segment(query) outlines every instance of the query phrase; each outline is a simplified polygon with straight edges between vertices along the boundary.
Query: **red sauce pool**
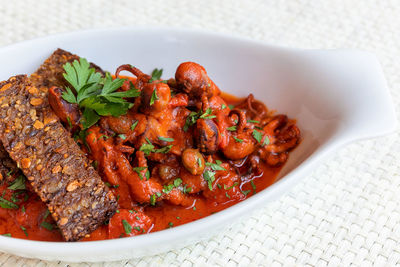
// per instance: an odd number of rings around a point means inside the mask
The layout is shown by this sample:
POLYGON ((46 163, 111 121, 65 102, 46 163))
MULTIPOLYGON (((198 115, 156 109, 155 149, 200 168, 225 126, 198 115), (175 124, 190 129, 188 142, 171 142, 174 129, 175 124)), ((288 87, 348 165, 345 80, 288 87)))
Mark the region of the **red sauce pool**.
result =
MULTIPOLYGON (((248 193, 240 199, 231 199, 223 190, 215 196, 216 201, 212 198, 206 198, 201 195, 196 196, 192 206, 188 207, 178 206, 173 205, 163 202, 155 206, 147 206, 143 208, 137 207, 153 220, 152 222, 148 221, 135 211, 122 210, 113 217, 108 225, 103 226, 81 241, 99 240, 122 237, 126 236, 121 220, 128 220, 137 231, 132 230, 132 236, 144 232, 140 229, 149 229, 145 232, 152 232, 157 231, 191 222, 227 208, 253 195, 257 192, 262 190, 274 183, 281 167, 269 167, 260 161, 263 172, 262 176, 258 177, 253 177, 252 180, 246 180, 241 182, 240 189, 248 193)), ((26 181, 26 186, 27 190, 19 191, 15 191, 7 189, 8 185, 4 182, 0 187, 0 192, 5 192, 2 197, 18 205, 18 208, 14 209, 0 208, 0 234, 6 235, 18 238, 25 239, 45 241, 64 241, 54 222, 48 213, 47 208, 37 196, 37 195, 30 190, 30 185, 26 181)), ((241 99, 235 97, 224 93, 222 96, 228 104, 237 104, 241 99)))

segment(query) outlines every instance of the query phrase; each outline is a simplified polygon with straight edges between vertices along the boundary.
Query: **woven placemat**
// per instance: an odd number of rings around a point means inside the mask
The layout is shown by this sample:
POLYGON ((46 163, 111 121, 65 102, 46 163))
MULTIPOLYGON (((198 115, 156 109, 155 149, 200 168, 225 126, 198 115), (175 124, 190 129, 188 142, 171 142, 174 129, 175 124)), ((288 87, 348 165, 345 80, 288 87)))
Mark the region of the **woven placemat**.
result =
MULTIPOLYGON (((154 256, 111 263, 83 264, 73 264, 25 259, 0 253, 0 264, 7 266, 156 266, 161 265, 184 266, 200 265, 237 266, 259 265, 268 266, 386 266, 400 265, 400 168, 400 136, 398 132, 389 136, 352 144, 338 151, 313 171, 299 184, 278 200, 257 211, 247 220, 235 224, 207 242, 200 242, 182 249, 154 256)), ((23 40, 55 33, 99 27, 137 25, 165 25, 205 29, 253 38, 275 44, 307 48, 352 48, 369 50, 377 55, 381 62, 396 106, 400 105, 400 1, 372 0, 328 0, 269 1, 265 0, 215 1, 211 0, 193 1, 167 1, 163 0, 141 1, 78 0, 74 1, 12 1, 0 0, 0 46, 23 40)))

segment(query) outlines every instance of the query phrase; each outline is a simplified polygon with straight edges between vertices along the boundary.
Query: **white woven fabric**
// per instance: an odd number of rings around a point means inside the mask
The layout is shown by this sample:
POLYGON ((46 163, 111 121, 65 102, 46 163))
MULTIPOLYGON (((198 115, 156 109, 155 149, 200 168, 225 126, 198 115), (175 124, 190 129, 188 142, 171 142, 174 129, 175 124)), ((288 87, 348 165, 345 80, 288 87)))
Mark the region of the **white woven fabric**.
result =
MULTIPOLYGON (((301 183, 277 201, 255 212, 250 219, 235 224, 207 242, 201 242, 177 251, 173 251, 155 256, 113 263, 83 264, 72 264, 25 259, 0 253, 0 262, 7 266, 148 266, 168 265, 179 266, 205 265, 234 266, 262 265, 267 266, 387 266, 400 265, 400 141, 400 136, 398 132, 389 136, 352 144, 334 154, 305 178, 301 183)), ((72 1, 14 1, 0 0, 0 45, 6 45, 19 41, 49 34, 98 27, 136 25, 166 25, 205 29, 249 37, 275 44, 307 48, 353 48, 369 50, 378 55, 383 66, 396 106, 400 105, 400 0, 394 0, 314 0, 294 0, 214 1, 210 0, 194 1, 168 1, 162 0, 140 1, 80 0, 72 1)))

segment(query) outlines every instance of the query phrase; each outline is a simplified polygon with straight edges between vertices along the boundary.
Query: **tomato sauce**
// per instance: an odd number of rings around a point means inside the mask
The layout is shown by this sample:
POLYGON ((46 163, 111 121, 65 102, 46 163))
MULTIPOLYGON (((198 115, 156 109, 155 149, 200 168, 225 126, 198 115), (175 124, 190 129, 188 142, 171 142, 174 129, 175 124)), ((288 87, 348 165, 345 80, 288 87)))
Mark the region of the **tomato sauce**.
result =
MULTIPOLYGON (((215 95, 209 98, 208 109, 199 113, 192 111, 197 104, 188 102, 188 96, 182 93, 172 92, 173 84, 159 82, 147 84, 142 90, 142 96, 135 99, 135 104, 128 114, 117 117, 102 117, 98 123, 87 130, 79 143, 104 181, 118 198, 119 208, 112 218, 81 241, 101 240, 126 237, 158 231, 188 223, 218 212, 250 197, 274 183, 278 174, 288 157, 288 152, 299 143, 299 130, 293 128, 295 122, 282 115, 273 115, 261 102, 254 100, 252 95, 242 99, 222 92, 209 80, 209 87, 215 87, 215 95), (218 126, 218 131, 222 149, 217 152, 198 152, 202 145, 212 151, 212 134, 218 126), (147 105, 139 102, 147 100, 154 103, 147 105), (200 123, 203 128, 196 134, 200 123), (158 94, 153 100, 156 89, 158 94), (190 118, 195 122, 190 124, 190 118)), ((33 191, 29 183, 25 180, 25 188, 12 189, 12 184, 3 181, 0 186, 0 190, 3 194, 0 199, 0 234, 25 239, 45 241, 64 241, 46 206, 33 191)), ((137 80, 130 77, 124 86, 130 87, 137 80)))

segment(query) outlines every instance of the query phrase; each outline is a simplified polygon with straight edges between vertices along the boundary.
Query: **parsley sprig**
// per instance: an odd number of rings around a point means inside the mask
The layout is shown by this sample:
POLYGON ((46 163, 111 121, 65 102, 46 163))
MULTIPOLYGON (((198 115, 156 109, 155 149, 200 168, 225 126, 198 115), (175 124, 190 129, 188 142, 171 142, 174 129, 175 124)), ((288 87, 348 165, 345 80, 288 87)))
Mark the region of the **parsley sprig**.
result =
POLYGON ((201 110, 197 112, 192 111, 188 116, 186 119, 185 125, 184 125, 183 129, 186 133, 189 128, 189 127, 195 125, 198 119, 212 119, 217 117, 215 115, 211 115, 212 113, 212 109, 210 108, 208 108, 205 112, 201 111, 201 110))
POLYGON ((100 73, 96 72, 94 68, 91 68, 87 60, 81 57, 80 60, 76 60, 72 63, 66 63, 63 67, 65 71, 63 75, 65 79, 73 88, 66 87, 66 92, 62 94, 63 99, 70 103, 78 104, 83 111, 82 126, 86 129, 95 124, 100 118, 100 116, 116 116, 124 115, 133 104, 128 102, 123 98, 136 97, 141 94, 131 83, 131 89, 123 92, 115 91, 121 87, 125 80, 117 78, 113 79, 109 73, 106 73, 105 77, 102 77, 100 73))

